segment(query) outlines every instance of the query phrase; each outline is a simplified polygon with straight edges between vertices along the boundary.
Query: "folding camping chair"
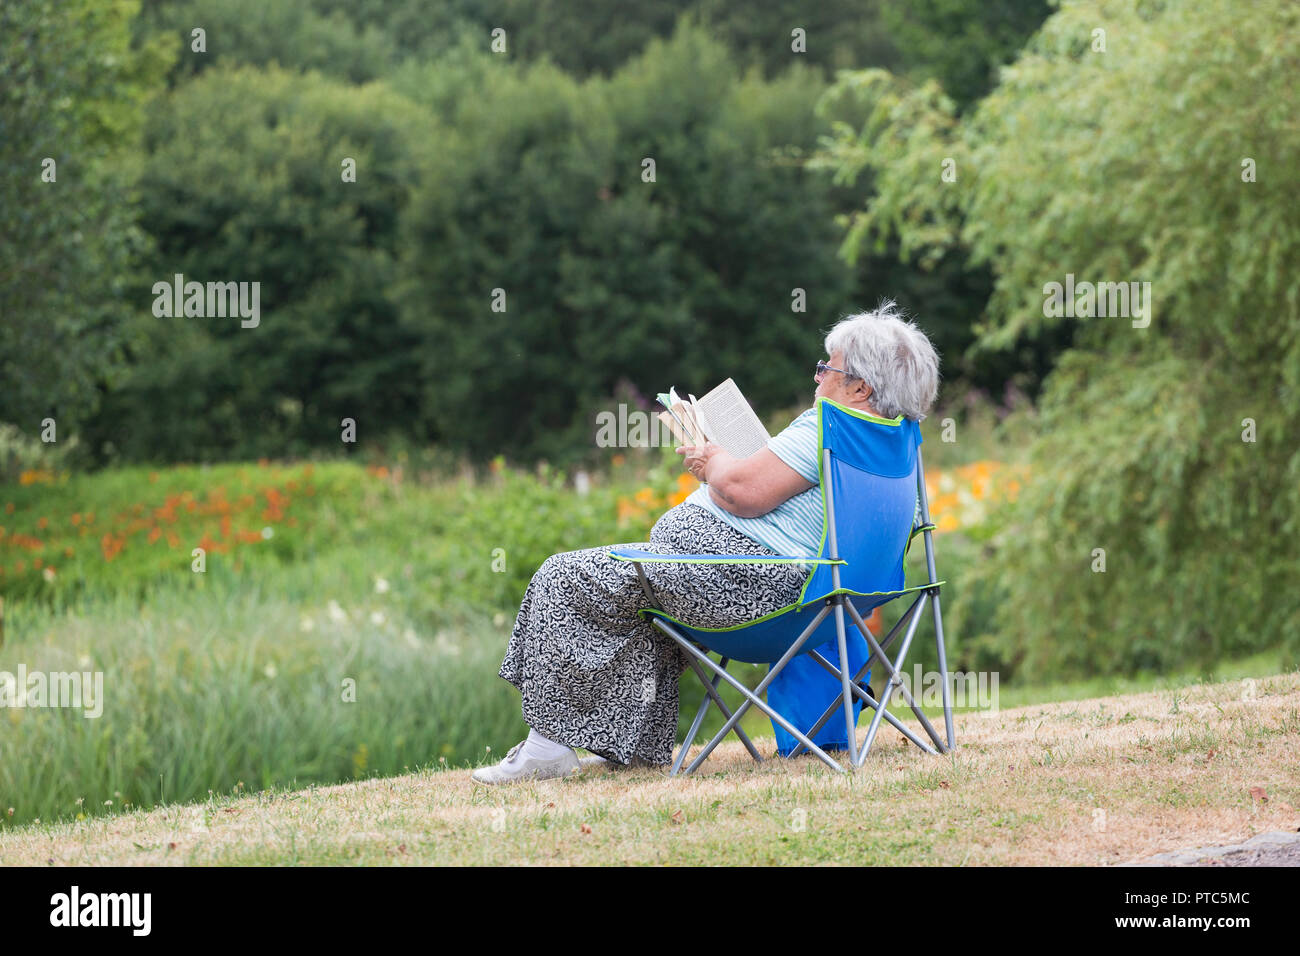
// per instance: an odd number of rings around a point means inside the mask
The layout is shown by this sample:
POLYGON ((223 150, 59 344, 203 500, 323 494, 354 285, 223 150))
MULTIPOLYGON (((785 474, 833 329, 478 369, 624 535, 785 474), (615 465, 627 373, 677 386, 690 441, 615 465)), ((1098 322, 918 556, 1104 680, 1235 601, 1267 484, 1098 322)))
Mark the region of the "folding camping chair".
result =
POLYGON ((610 549, 611 557, 633 562, 651 607, 639 613, 684 648, 707 693, 670 770, 677 775, 711 703, 723 713, 725 724, 684 772, 693 773, 730 731, 734 731, 756 762, 763 760, 739 723, 751 705, 758 708, 797 742, 789 757, 806 748, 838 772, 847 771, 812 740, 838 710, 843 711, 849 762, 854 769, 863 764, 884 719, 926 753, 948 752, 955 744, 951 704, 936 570, 917 423, 904 418, 885 420, 819 397, 817 404, 819 439, 819 478, 823 502, 823 534, 817 556, 692 555, 655 553, 629 548, 610 549), (794 604, 745 624, 724 628, 694 628, 662 611, 641 565, 656 562, 713 562, 807 563, 815 566, 794 604), (817 722, 805 732, 762 697, 799 655, 807 655, 841 684, 817 722), (933 613, 947 742, 943 741, 899 677, 927 604, 933 613), (865 622, 865 616, 886 602, 910 596, 913 602, 883 641, 877 642, 865 622), (905 588, 903 561, 914 535, 924 535, 928 582, 905 588), (928 745, 887 710, 896 688, 935 746, 928 745), (769 664, 769 671, 752 691, 726 670, 731 661, 769 664), (871 653, 851 675, 846 618, 857 628, 871 653), (860 683, 877 656, 890 677, 879 701, 860 683), (857 716, 863 704, 875 711, 860 752, 857 745, 857 716), (722 680, 745 697, 734 713, 718 693, 722 680), (885 651, 905 627, 897 657, 891 661, 885 651), (837 652, 839 667, 826 659, 837 652), (720 654, 720 663, 709 658, 708 652, 720 654))

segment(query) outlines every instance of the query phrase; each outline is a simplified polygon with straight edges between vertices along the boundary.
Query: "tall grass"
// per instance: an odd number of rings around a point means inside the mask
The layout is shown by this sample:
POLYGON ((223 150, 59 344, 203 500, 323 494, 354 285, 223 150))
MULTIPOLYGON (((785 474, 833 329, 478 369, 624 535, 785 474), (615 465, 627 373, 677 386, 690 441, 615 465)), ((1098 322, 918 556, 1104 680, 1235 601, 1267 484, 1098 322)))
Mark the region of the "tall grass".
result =
POLYGON ((39 611, 24 622, 24 639, 5 650, 7 661, 18 655, 29 671, 98 671, 104 674, 103 714, 93 719, 74 709, 7 709, 0 713, 0 797, 16 822, 198 798, 216 792, 297 782, 346 780, 369 774, 388 774, 444 760, 458 763, 483 753, 483 742, 510 738, 519 723, 517 694, 495 675, 507 633, 491 623, 431 633, 416 629, 402 612, 384 608, 382 600, 304 603, 283 597, 271 581, 238 590, 211 588, 201 592, 161 591, 144 606, 125 596, 97 602, 81 611, 39 611))
MULTIPOLYGON (((516 742, 524 730, 516 691, 496 675, 523 592, 533 571, 553 552, 643 540, 660 513, 686 495, 676 455, 663 450, 623 455, 580 496, 569 477, 542 466, 528 474, 495 463, 486 475, 428 477, 351 463, 282 466, 269 463, 113 470, 89 476, 32 471, 25 483, 0 485, 0 593, 8 597, 0 671, 103 673, 104 714, 92 719, 73 709, 0 708, 0 825, 94 814, 248 788, 347 780, 436 763, 467 764, 516 742), (193 571, 193 547, 205 547, 205 571, 193 571)), ((960 533, 939 536, 941 574, 956 585, 980 545, 960 533)), ((697 681, 682 683, 683 732, 702 696, 697 681)), ((951 667, 963 661, 961 635, 949 632, 951 667)), ((767 732, 767 720, 752 712, 744 725, 752 732, 767 732)), ((767 668, 749 666, 737 675, 753 684, 767 668)), ((935 441, 932 468, 955 449, 935 441)), ((909 560, 909 578, 921 570, 919 540, 909 560)), ((927 661, 929 642, 921 634, 913 660, 927 661)), ((711 711, 704 734, 721 723, 711 711)))

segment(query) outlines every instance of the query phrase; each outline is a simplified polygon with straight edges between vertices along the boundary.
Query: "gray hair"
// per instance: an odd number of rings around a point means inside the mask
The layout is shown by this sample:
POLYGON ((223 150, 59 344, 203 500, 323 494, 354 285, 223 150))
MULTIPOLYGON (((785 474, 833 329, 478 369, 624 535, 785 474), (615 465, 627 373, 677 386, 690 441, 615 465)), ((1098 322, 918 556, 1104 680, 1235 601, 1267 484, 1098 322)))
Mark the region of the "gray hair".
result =
POLYGON ((937 395, 939 380, 939 358, 928 338, 916 325, 902 318, 894 301, 886 299, 876 310, 848 316, 839 321, 826 336, 824 346, 828 355, 841 350, 845 370, 852 376, 862 379, 873 390, 869 402, 883 417, 892 418, 902 415, 918 422, 924 419, 937 395))

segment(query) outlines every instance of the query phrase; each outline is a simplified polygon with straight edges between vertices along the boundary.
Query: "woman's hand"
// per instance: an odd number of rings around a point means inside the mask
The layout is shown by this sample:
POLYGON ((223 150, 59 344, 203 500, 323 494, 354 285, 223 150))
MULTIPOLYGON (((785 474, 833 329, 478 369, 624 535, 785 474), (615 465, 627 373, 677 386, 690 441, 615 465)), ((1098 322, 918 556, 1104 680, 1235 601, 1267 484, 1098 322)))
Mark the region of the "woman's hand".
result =
POLYGON ((674 450, 678 453, 684 455, 684 468, 696 478, 703 483, 707 481, 706 476, 708 462, 717 454, 722 451, 721 447, 710 440, 704 446, 691 446, 687 445, 679 446, 674 450))

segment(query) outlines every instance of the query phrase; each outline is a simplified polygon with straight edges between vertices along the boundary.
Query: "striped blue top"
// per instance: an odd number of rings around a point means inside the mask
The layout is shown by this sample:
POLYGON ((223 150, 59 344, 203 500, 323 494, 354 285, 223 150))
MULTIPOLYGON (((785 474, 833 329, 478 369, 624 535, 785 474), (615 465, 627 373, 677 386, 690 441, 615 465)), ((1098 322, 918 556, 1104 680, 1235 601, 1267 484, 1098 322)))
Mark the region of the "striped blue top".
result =
MULTIPOLYGON (((767 447, 779 458, 805 479, 814 483, 813 487, 786 500, 767 513, 755 518, 738 517, 714 502, 705 484, 686 498, 686 502, 700 506, 725 523, 778 554, 817 556, 820 548, 823 522, 823 509, 818 462, 819 438, 816 405, 799 414, 783 431, 769 439, 767 447)), ((918 496, 915 521, 919 522, 919 500, 918 496)))

